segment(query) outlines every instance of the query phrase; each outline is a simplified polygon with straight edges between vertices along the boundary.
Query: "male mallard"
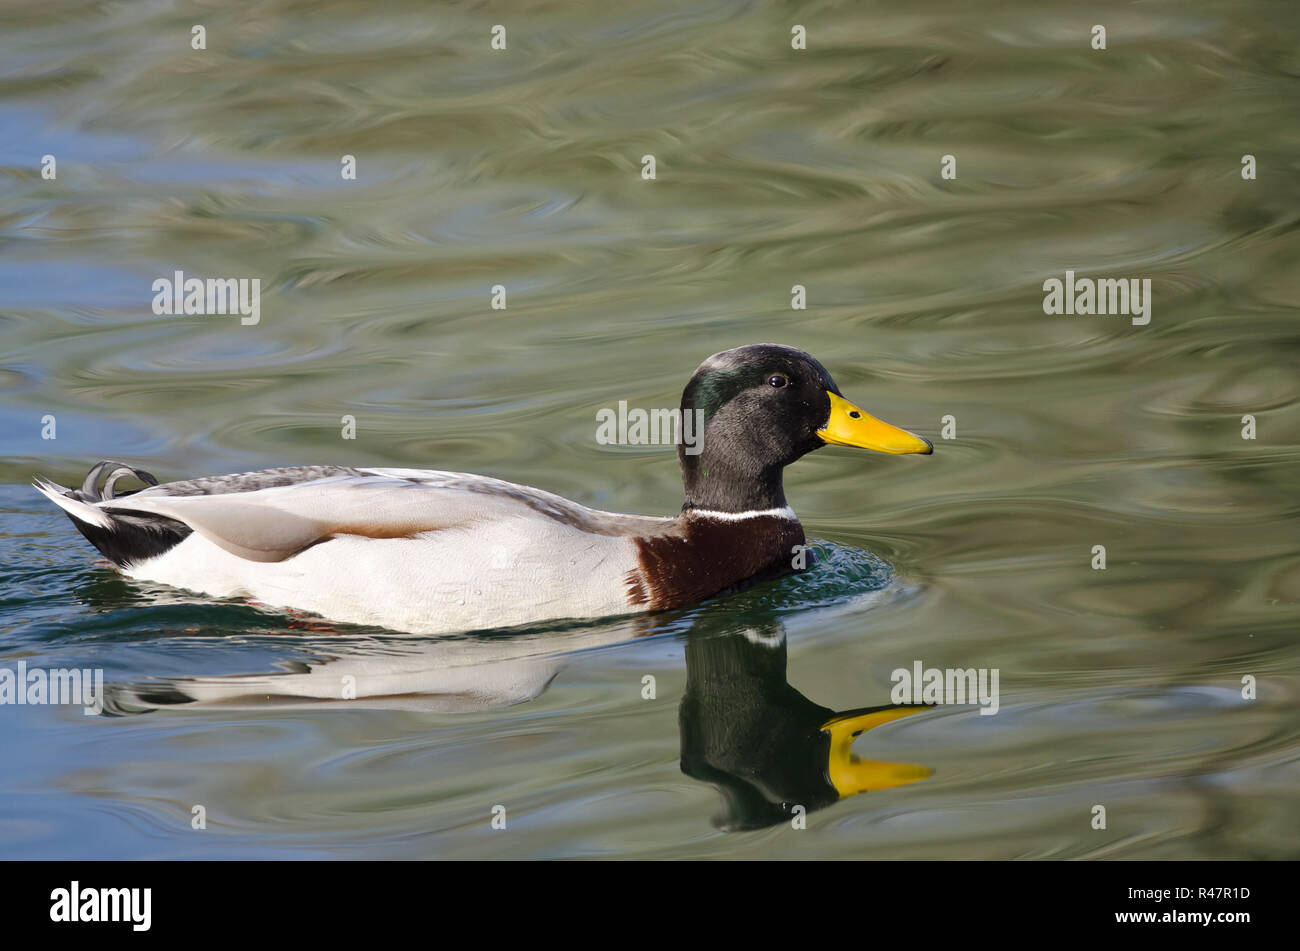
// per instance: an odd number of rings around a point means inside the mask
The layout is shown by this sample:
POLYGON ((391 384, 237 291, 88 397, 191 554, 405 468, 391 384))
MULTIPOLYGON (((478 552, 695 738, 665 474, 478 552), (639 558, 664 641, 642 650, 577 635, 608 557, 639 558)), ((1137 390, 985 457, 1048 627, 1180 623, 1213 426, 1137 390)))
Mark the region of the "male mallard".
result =
POLYGON ((844 399, 822 364, 795 348, 763 343, 724 351, 705 359, 684 389, 681 412, 703 410, 704 430, 699 454, 678 451, 687 498, 676 519, 597 511, 544 491, 478 475, 430 470, 320 466, 280 468, 161 484, 147 472, 107 461, 93 468, 79 491, 38 480, 35 486, 69 515, 80 532, 127 575, 221 597, 241 597, 334 619, 416 633, 438 633, 675 608, 790 572, 804 533, 782 490, 783 467, 825 444, 854 446, 895 454, 933 452, 929 441, 875 419, 844 399), (115 482, 132 474, 150 487, 117 496, 115 482))

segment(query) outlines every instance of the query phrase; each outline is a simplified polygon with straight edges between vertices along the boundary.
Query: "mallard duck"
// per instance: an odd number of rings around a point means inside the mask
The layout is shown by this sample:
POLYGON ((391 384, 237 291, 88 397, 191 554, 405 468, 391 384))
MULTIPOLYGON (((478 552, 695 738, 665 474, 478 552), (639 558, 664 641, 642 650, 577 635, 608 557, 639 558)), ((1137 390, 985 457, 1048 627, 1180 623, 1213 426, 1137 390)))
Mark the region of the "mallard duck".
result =
POLYGON ((859 447, 892 454, 932 453, 929 441, 874 418, 845 399, 821 362, 795 348, 764 343, 718 352, 700 364, 683 392, 682 413, 702 410, 704 426, 698 453, 677 447, 686 495, 682 511, 673 519, 597 511, 545 491, 479 475, 407 468, 287 467, 161 484, 145 470, 110 461, 95 465, 77 491, 38 478, 36 487, 67 513, 87 540, 129 577, 171 585, 215 597, 251 599, 264 605, 313 613, 328 619, 424 634, 483 629, 562 619, 584 619, 680 607, 791 572, 806 537, 783 492, 783 467, 825 444, 859 447), (118 494, 116 483, 133 475, 148 487, 118 494))

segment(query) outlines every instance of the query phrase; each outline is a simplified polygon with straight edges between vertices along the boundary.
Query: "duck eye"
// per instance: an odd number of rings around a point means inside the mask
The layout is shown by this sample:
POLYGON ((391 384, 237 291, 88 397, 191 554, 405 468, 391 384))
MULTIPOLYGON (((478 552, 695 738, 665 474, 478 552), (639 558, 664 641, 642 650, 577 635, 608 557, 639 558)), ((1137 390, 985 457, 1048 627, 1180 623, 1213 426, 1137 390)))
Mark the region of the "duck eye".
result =
POLYGON ((779 388, 787 386, 790 382, 788 377, 783 374, 773 374, 767 379, 767 384, 775 388, 779 388))

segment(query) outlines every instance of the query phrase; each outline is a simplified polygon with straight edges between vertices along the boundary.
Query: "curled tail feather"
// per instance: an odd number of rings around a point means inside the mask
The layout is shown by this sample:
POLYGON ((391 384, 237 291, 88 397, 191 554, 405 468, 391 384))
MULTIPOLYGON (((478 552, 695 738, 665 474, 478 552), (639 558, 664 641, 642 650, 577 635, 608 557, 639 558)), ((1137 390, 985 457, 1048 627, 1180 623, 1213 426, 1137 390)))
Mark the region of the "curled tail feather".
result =
POLYGON ((185 539, 193 531, 184 522, 158 515, 113 509, 104 505, 134 493, 116 494, 116 483, 130 475, 151 486, 159 483, 151 473, 115 461, 101 461, 90 470, 80 489, 70 489, 38 477, 33 483, 34 487, 63 510, 81 534, 107 558, 120 568, 161 555, 185 539))
POLYGON ((76 495, 81 501, 92 502, 111 500, 118 497, 115 491, 116 483, 125 476, 133 476, 148 485, 155 486, 159 484, 157 479, 149 472, 135 468, 123 463, 110 460, 105 460, 96 464, 88 473, 80 490, 76 490, 76 495), (103 477, 103 489, 99 489, 99 480, 103 477))

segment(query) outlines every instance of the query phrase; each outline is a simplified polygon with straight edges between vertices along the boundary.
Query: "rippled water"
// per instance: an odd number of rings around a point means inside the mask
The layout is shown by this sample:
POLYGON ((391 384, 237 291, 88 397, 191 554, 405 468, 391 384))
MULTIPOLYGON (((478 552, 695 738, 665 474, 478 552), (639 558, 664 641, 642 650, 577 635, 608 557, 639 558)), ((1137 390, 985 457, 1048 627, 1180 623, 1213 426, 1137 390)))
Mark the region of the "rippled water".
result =
POLYGON ((77 708, 0 707, 0 855, 7 857, 1295 857, 1297 830, 1300 550, 1297 540, 1300 49, 1294 5, 1260 2, 1118 5, 638 3, 631 8, 535 3, 441 6, 271 1, 248 8, 18 1, 0 7, 0 509, 0 666, 103 667, 115 716, 84 717, 77 708), (35 474, 75 483, 97 458, 124 458, 169 479, 286 463, 388 464, 469 470, 539 486, 601 508, 668 515, 681 503, 673 452, 597 445, 594 413, 607 405, 672 406, 694 365, 715 350, 770 339, 817 354, 849 397, 938 443, 932 458, 890 458, 826 449, 789 470, 786 491, 824 555, 812 572, 689 611, 650 618, 433 640, 338 628, 124 581, 102 566, 63 516, 26 485, 35 474), (944 706, 873 727, 852 750, 900 783, 823 803, 826 782, 805 754, 823 714, 889 704, 891 670, 924 666, 1000 669, 1000 711, 944 706), (262 319, 154 316, 151 283, 180 269, 190 276, 260 278, 262 319), (1042 284, 1065 273, 1152 280, 1152 320, 1044 315, 1042 284), (387 678, 395 695, 324 704, 303 698, 342 670, 387 678), (787 802, 813 805, 803 831, 787 822, 787 802), (507 25, 508 50, 489 49, 494 23, 507 25), (808 26, 808 50, 789 48, 794 23, 808 26), (1092 24, 1108 27, 1108 49, 1089 48, 1092 24), (207 50, 189 48, 192 24, 207 26, 207 50), (808 309, 791 311, 792 285, 807 287, 808 309), (493 805, 507 807, 507 831, 489 828, 493 805), (342 155, 357 156, 357 180, 340 178, 342 155), (357 418, 356 440, 340 439, 341 416, 357 418), (495 284, 508 288, 507 310, 489 307, 495 284), (1258 179, 1242 180, 1242 155, 1256 156, 1258 179), (193 806, 206 807, 208 829, 191 830, 193 806))

